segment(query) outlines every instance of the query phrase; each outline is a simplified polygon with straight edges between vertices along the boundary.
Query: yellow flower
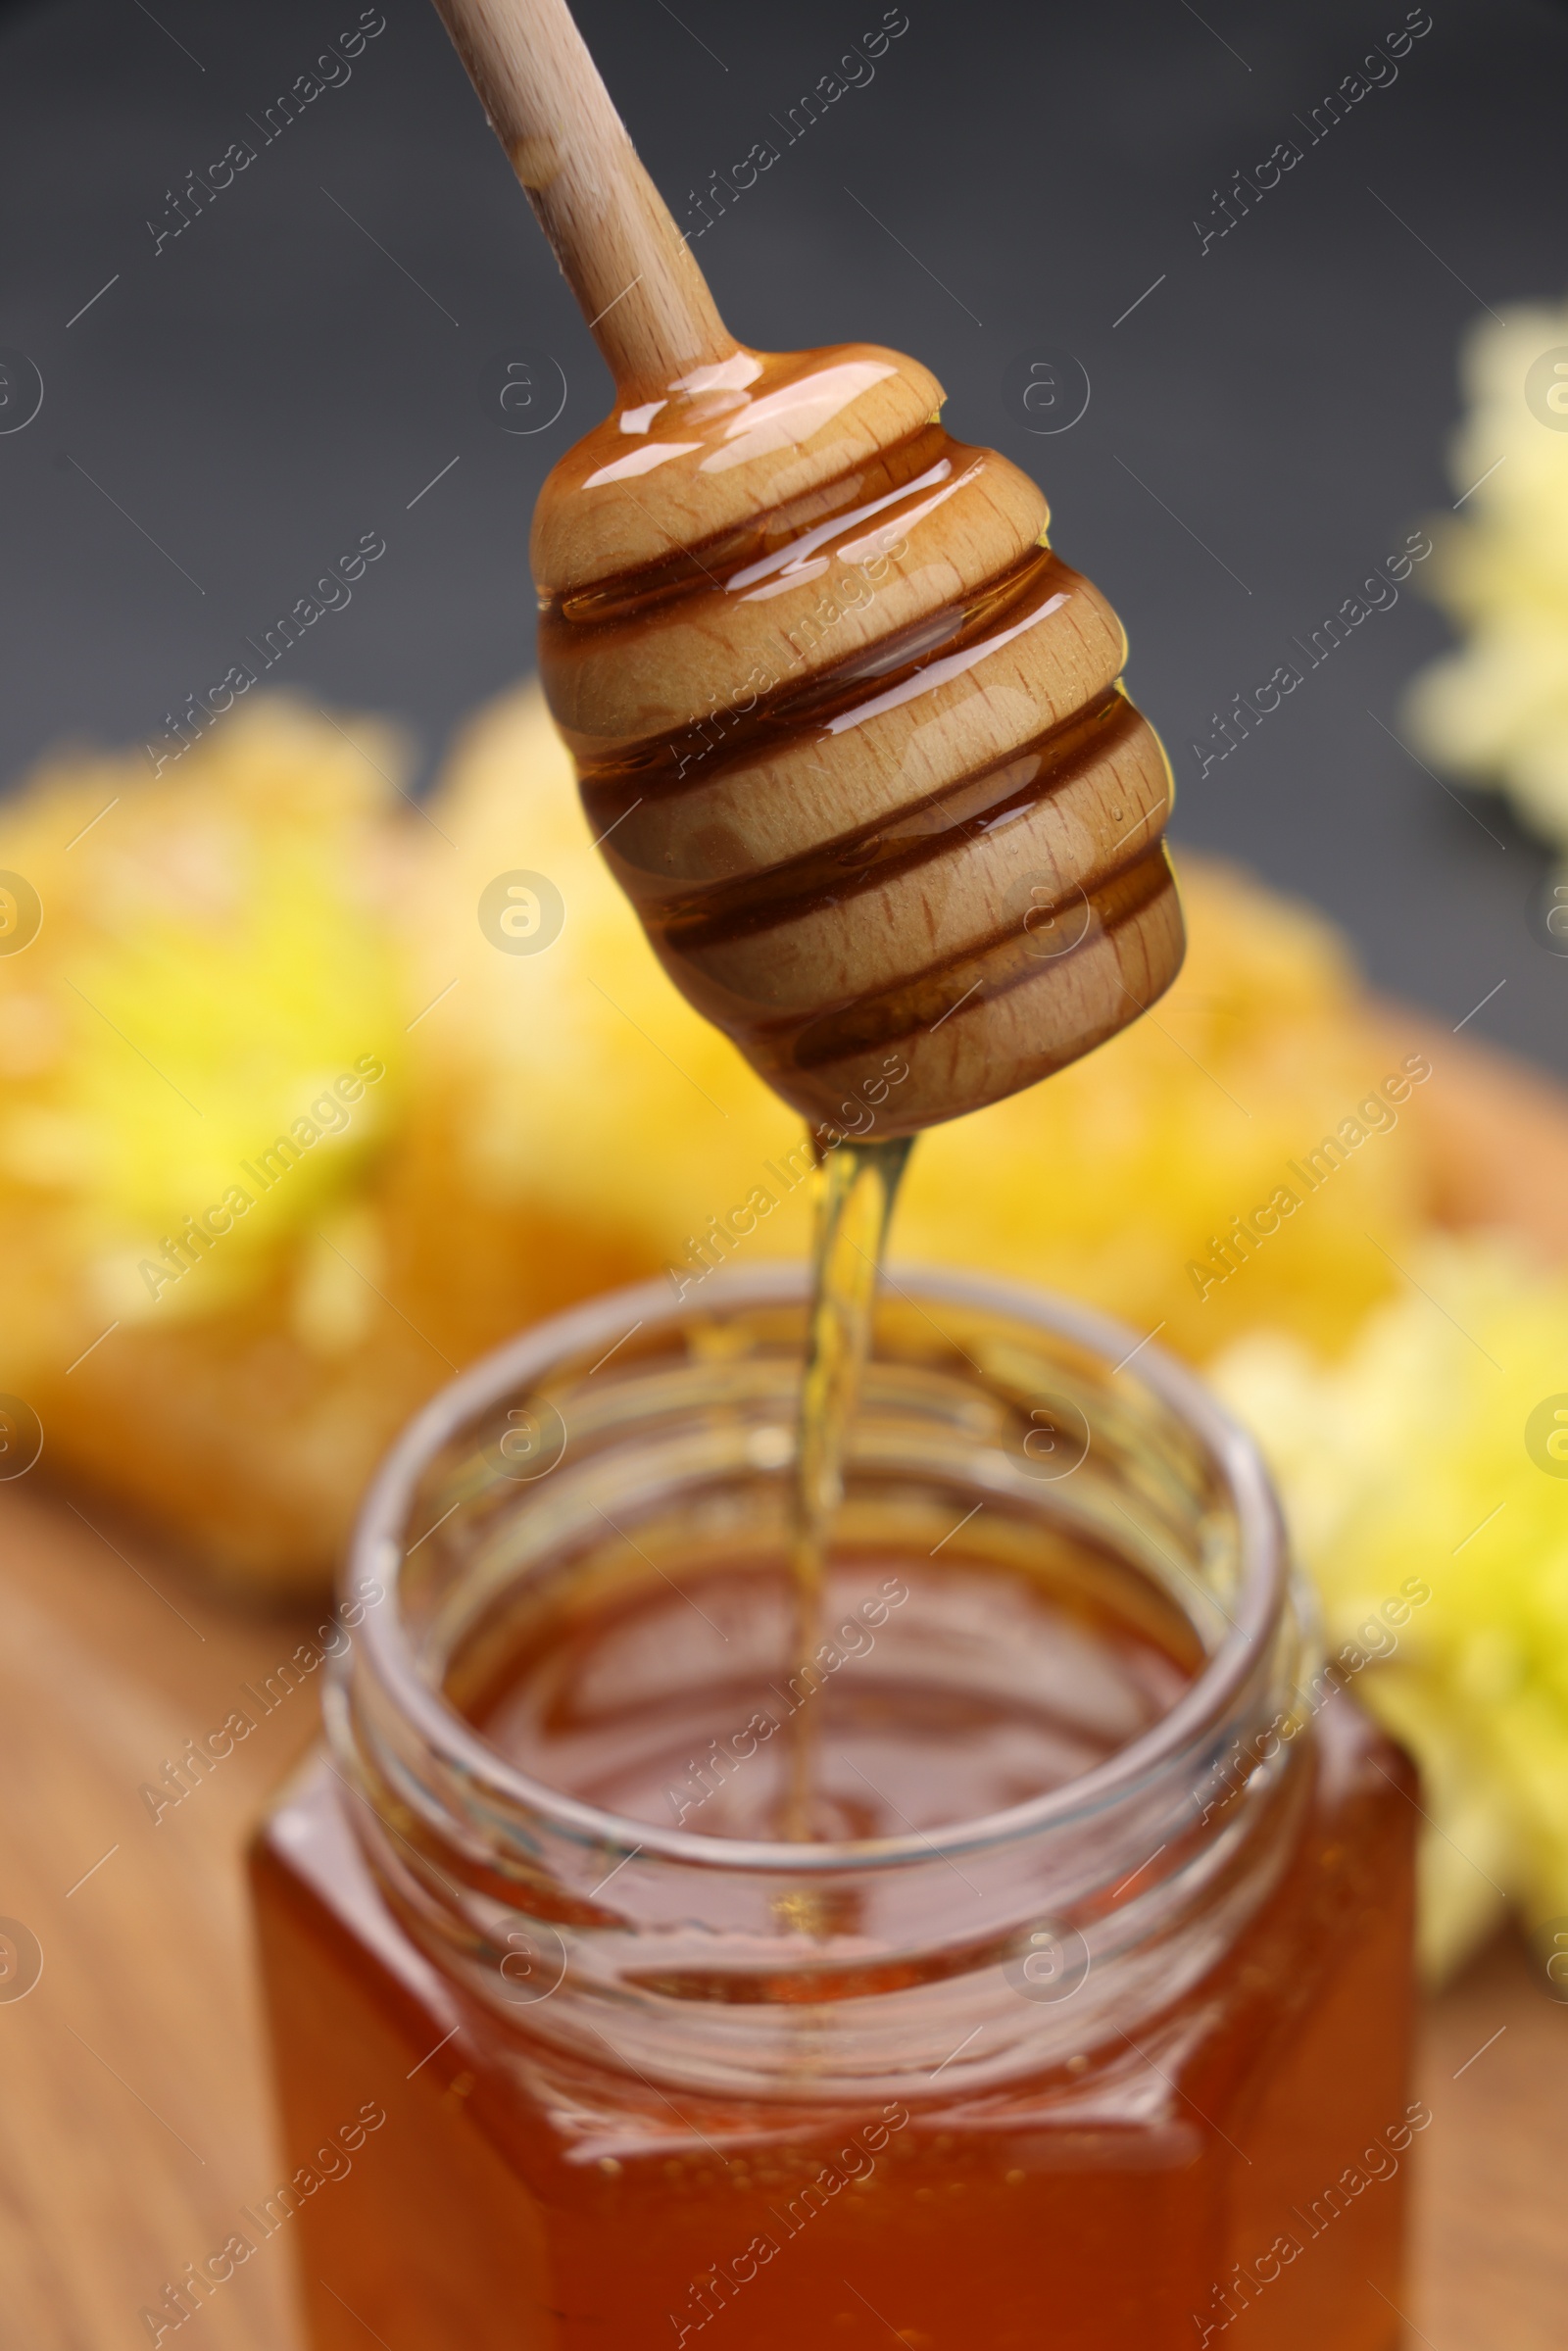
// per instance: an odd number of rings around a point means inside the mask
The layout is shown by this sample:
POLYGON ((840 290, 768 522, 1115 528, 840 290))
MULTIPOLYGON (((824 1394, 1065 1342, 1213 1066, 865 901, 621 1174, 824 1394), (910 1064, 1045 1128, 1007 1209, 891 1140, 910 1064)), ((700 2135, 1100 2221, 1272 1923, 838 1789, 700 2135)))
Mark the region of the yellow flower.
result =
POLYGON ((1568 1279, 1542 1271, 1497 1240, 1431 1241, 1411 1265, 1416 1288, 1376 1311, 1342 1363, 1325 1366, 1292 1336, 1262 1333, 1238 1345, 1211 1373, 1222 1396, 1260 1438, 1280 1486, 1298 1553, 1321 1592, 1331 1654, 1341 1653, 1356 1692, 1418 1758, 1429 1824, 1421 1853, 1423 1959, 1434 1974, 1447 1973, 1494 1923, 1507 1896, 1537 1922, 1568 1915, 1568 1279))
MULTIPOLYGON (((276 700, 244 709, 156 780, 138 758, 56 760, 0 809, 0 864, 35 896, 42 921, 0 959, 0 1272, 8 1298, 2 1369, 13 1384, 57 1369, 109 1324, 210 1316, 253 1289, 280 1249, 359 1182, 367 1148, 393 1123, 403 1022, 380 895, 378 829, 390 792, 368 758, 336 727, 276 700), (351 1111, 332 1108, 332 1083, 368 1054, 395 1073, 363 1089, 351 1111)), ((383 764, 396 756, 383 728, 368 737, 383 764)))
POLYGON ((1456 491, 1467 493, 1465 518, 1439 529, 1432 585, 1468 641, 1425 670, 1410 693, 1409 725, 1428 756, 1470 781, 1505 788, 1523 817, 1550 840, 1568 846, 1568 366, 1554 373, 1552 353, 1568 362, 1568 306, 1518 308, 1473 326, 1464 345, 1461 373, 1471 410, 1452 447, 1450 469, 1456 491))

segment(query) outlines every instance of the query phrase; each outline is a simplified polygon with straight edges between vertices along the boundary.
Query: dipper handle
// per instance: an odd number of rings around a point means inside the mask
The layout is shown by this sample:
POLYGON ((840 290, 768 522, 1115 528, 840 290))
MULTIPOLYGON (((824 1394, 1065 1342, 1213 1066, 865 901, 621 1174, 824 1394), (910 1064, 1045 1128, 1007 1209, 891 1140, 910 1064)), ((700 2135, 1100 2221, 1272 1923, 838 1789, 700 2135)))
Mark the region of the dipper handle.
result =
POLYGON ((440 15, 621 393, 660 390, 692 367, 721 362, 736 352, 703 276, 635 150, 564 0, 434 0, 440 15))

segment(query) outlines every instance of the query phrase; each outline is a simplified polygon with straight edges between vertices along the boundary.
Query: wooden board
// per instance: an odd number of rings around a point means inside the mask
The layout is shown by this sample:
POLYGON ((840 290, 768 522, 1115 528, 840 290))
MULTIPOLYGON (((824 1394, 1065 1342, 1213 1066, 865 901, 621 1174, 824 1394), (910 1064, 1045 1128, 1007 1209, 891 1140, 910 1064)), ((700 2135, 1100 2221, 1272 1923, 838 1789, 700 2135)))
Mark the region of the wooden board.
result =
MULTIPOLYGON (((121 2351, 152 2339, 139 2315, 189 2263, 205 2260, 278 2178, 240 1862, 248 1826, 316 1731, 310 1686, 281 1701, 198 1789, 156 1819, 141 1790, 291 1653, 311 1618, 242 1619, 190 1590, 149 1545, 94 1508, 91 1522, 26 1483, 0 1487, 0 1770, 6 1794, 0 1855, 0 1917, 21 1920, 42 1946, 43 1974, 26 1998, 0 2002, 0 2341, 34 2351, 121 2351)), ((1419 2083, 1435 2118, 1422 2139, 1408 2326, 1434 2351, 1558 2351, 1568 2308, 1568 2233, 1561 2201, 1568 2124, 1568 2013, 1538 1990, 1520 1946, 1505 1937, 1425 2011, 1419 2083)), ((1531 1075, 1444 1036, 1432 1105, 1450 1135, 1454 1213, 1511 1222, 1568 1250, 1568 1101, 1531 1075)), ((199 2324, 207 2351, 296 2351, 287 2231, 281 2229, 205 2306, 199 2324)), ((386 2351, 450 2351, 448 2346, 396 2342, 386 2351)))

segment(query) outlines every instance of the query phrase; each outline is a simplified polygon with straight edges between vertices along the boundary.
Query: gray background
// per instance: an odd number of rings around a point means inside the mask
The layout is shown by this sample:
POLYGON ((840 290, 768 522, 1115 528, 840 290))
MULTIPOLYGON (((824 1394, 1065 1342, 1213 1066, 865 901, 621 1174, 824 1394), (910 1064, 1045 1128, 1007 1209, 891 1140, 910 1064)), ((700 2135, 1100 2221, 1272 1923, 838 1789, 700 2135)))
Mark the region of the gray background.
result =
MULTIPOLYGON (((1568 1070, 1567 969, 1530 931, 1546 859, 1488 797, 1447 798, 1389 737, 1405 682, 1447 632, 1415 593, 1366 622, 1240 754, 1200 780, 1190 742, 1236 691, 1257 685, 1422 517, 1446 509, 1458 335, 1480 308, 1563 292, 1562 131, 1568 116, 1568 16, 1544 0, 1432 0, 1434 29, 1233 234, 1201 256, 1194 222, 1237 166, 1250 169, 1405 15, 1398 0, 1100 0, 1091 6, 907 0, 909 29, 697 245, 730 326, 765 348, 869 337, 917 353, 943 377, 954 430, 1001 446, 1045 483, 1058 548, 1105 587, 1131 631, 1133 691, 1166 736, 1179 781, 1177 839, 1229 854, 1329 908, 1353 934, 1374 979, 1457 1019, 1505 979, 1471 1026, 1568 1070), (1087 367, 1094 395, 1080 423, 1054 438, 1027 431, 1009 362, 1064 345, 1087 367)), ((530 662, 526 524, 543 470, 608 406, 609 380, 425 0, 384 0, 387 29, 211 207, 156 256, 146 223, 190 168, 205 169, 360 11, 349 0, 62 0, 0 12, 0 177, 9 228, 0 341, 30 354, 46 384, 36 421, 0 441, 6 654, 0 775, 61 739, 141 741, 189 691, 206 687, 365 530, 385 534, 387 555, 272 674, 331 702, 395 710, 414 725, 429 768, 461 714, 530 662), (568 384, 559 421, 530 437, 500 430, 492 355, 512 347, 553 354, 568 384)), ((691 0, 583 0, 578 14, 650 168, 685 224, 688 190, 740 159, 882 14, 880 0, 796 0, 788 12, 691 0)))

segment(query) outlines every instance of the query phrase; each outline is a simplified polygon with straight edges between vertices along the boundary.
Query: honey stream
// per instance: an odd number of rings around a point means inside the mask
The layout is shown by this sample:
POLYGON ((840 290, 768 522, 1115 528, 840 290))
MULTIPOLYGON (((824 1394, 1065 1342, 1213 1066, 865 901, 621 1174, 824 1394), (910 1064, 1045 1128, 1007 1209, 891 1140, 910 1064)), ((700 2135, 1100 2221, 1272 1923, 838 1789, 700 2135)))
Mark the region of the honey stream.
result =
POLYGON ((811 1296, 800 1403, 790 1534, 794 1611, 794 1681, 808 1696, 792 1718, 790 1762, 780 1834, 791 1841, 810 1841, 820 1731, 815 1652, 820 1642, 826 1573, 834 1520, 843 1497, 845 1451, 870 1344, 875 1296, 889 1223, 913 1137, 878 1142, 845 1141, 818 1159, 811 1296))

